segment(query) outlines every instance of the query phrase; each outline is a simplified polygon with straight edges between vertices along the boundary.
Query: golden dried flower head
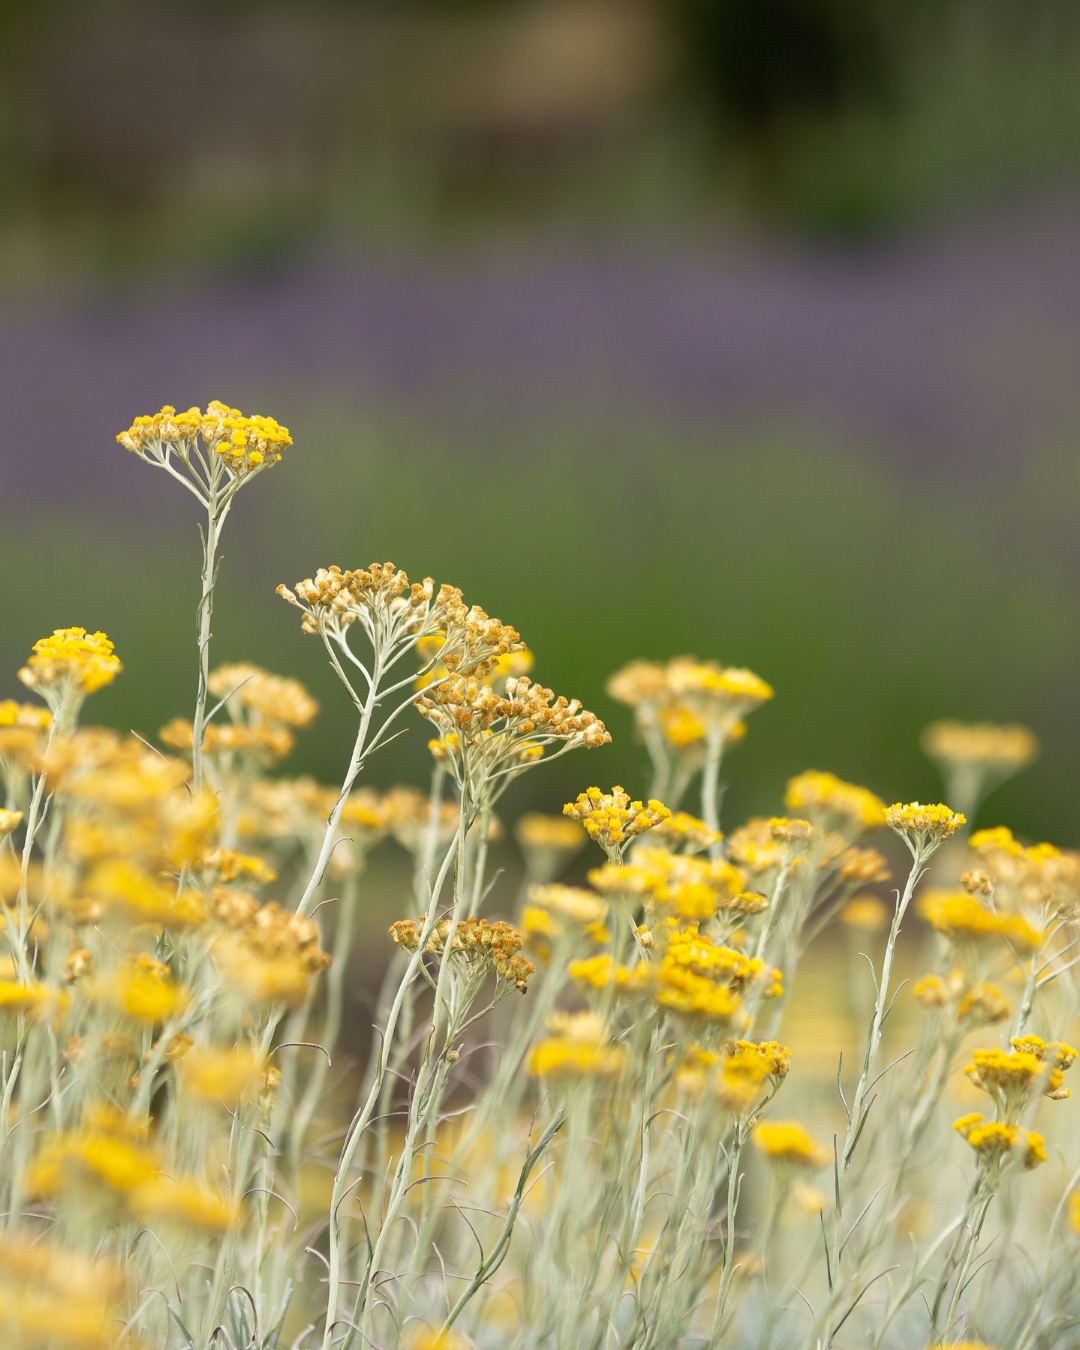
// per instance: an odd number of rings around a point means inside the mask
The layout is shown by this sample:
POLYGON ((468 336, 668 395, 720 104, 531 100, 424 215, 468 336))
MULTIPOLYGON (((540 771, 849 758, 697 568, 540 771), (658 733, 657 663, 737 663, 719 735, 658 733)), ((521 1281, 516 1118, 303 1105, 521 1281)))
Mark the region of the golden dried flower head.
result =
MULTIPOLYGON (((464 960, 471 973, 479 975, 492 971, 500 978, 523 993, 536 967, 521 954, 524 943, 523 935, 517 929, 502 921, 491 922, 472 917, 461 920, 455 927, 449 919, 442 919, 432 926, 424 951, 440 958, 449 939, 450 954, 464 960)), ((389 931, 394 943, 414 952, 419 946, 425 922, 400 919, 391 926, 389 931)))
POLYGON ((784 801, 786 809, 805 817, 825 832, 837 830, 852 837, 885 824, 885 805, 877 796, 866 788, 845 782, 832 773, 809 770, 788 780, 784 801))
POLYGON ((885 858, 875 849, 848 848, 839 858, 839 871, 843 880, 864 885, 884 882, 891 879, 892 873, 885 858))
POLYGON ((1063 1074, 1075 1060, 1076 1052, 1072 1047, 1056 1042, 1045 1042, 1036 1035, 1013 1039, 1009 1052, 998 1048, 977 1049, 972 1052, 972 1062, 963 1070, 971 1081, 994 1098, 1002 1115, 1012 1117, 1023 1106, 1033 1086, 1041 1082, 1043 1094, 1053 1100, 1063 1100, 1071 1095, 1063 1085, 1063 1074))
POLYGON ((26 666, 19 671, 20 680, 52 704, 58 703, 67 688, 84 697, 111 683, 122 669, 121 661, 114 654, 114 645, 103 632, 88 633, 83 627, 54 630, 53 634, 36 642, 26 666))
POLYGON ((816 1170, 829 1161, 829 1155, 799 1123, 790 1122, 764 1122, 755 1127, 751 1136, 755 1145, 770 1163, 788 1166, 799 1169, 816 1170))
POLYGON ((631 801, 628 794, 619 786, 615 786, 609 794, 602 793, 599 788, 591 787, 579 795, 575 802, 566 804, 563 809, 564 815, 581 823, 590 837, 612 856, 620 855, 624 844, 669 818, 671 813, 660 801, 650 800, 647 805, 639 801, 631 801))
POLYGON ((998 773, 1012 774, 1033 761, 1039 753, 1038 740, 1030 730, 1020 725, 998 725, 990 723, 969 724, 953 720, 942 720, 929 725, 922 733, 921 744, 927 755, 945 766, 972 766, 998 773))
POLYGON ((970 869, 961 875, 960 882, 965 891, 973 895, 980 895, 988 897, 993 893, 993 882, 987 873, 980 869, 970 869))
POLYGON ((966 1023, 966 1029, 970 1030, 976 1026, 992 1024, 1005 1020, 1011 1013, 1010 1006, 998 987, 986 981, 978 981, 969 985, 962 970, 954 969, 943 979, 935 974, 928 974, 917 981, 913 989, 914 996, 928 1010, 951 1008, 957 1021, 966 1023))
POLYGON ((146 954, 142 953, 134 956, 108 979, 100 982, 98 994, 107 998, 135 1020, 153 1024, 165 1022, 184 1009, 188 1002, 188 993, 172 980, 169 967, 146 954))
POLYGON ((707 729, 704 723, 687 707, 683 705, 662 709, 659 715, 660 726, 667 741, 678 750, 686 750, 698 747, 705 738, 707 729))
POLYGON ((535 1077, 550 1079, 571 1079, 585 1077, 615 1077, 622 1071, 624 1054, 621 1048, 612 1046, 602 1018, 591 1012, 573 1014, 557 1013, 548 1018, 547 1028, 552 1035, 534 1045, 528 1061, 528 1072, 535 1077))
POLYGON ((589 872, 589 881, 605 894, 631 894, 644 896, 649 911, 659 907, 687 920, 710 919, 719 909, 753 913, 768 906, 764 898, 745 890, 746 877, 742 872, 724 859, 708 859, 686 854, 675 854, 663 849, 639 847, 628 865, 611 862, 589 872))
MULTIPOLYGON (((211 723, 204 728, 203 749, 206 755, 223 759, 238 755, 260 765, 268 765, 287 757, 294 747, 294 736, 285 726, 278 724, 211 723)), ((193 727, 190 721, 177 717, 160 729, 159 734, 162 743, 176 749, 191 750, 193 742, 193 727)))
POLYGON ((752 818, 729 835, 727 841, 727 852, 730 859, 739 866, 755 876, 759 876, 781 865, 781 852, 772 832, 770 821, 765 818, 752 818))
POLYGON ((21 823, 24 815, 21 811, 4 808, 0 808, 0 837, 12 833, 21 823))
POLYGON ((209 675, 208 689, 216 698, 227 700, 227 705, 262 720, 298 728, 308 727, 318 713, 319 704, 298 680, 272 674, 256 666, 246 663, 238 663, 219 667, 209 675))
POLYGON ((925 857, 967 823, 965 815, 953 811, 944 804, 923 805, 917 802, 906 803, 896 803, 886 809, 886 823, 902 838, 914 855, 925 857))
POLYGON ((415 856, 422 856, 426 848, 429 832, 433 830, 437 849, 445 847, 456 831, 459 820, 459 808, 456 801, 441 801, 433 815, 430 797, 413 786, 399 785, 391 789, 384 798, 390 830, 397 842, 415 856))
POLYGON ((609 697, 621 703, 636 708, 646 704, 661 705, 669 699, 669 689, 664 666, 660 663, 641 660, 636 660, 629 663, 609 678, 605 687, 609 697))
POLYGON ((473 676, 453 675, 416 697, 415 706, 438 729, 437 757, 450 765, 459 784, 467 780, 474 784, 536 761, 551 747, 558 746, 560 753, 576 747, 595 748, 611 742, 603 723, 574 700, 570 701, 531 681, 527 676, 506 679, 505 697, 473 676))
POLYGON ((229 985, 242 997, 257 1002, 281 1001, 287 1003, 298 1003, 308 991, 311 978, 329 966, 331 958, 320 949, 318 928, 311 919, 286 912, 275 901, 252 909, 245 905, 239 913, 226 912, 225 930, 213 943, 213 956, 229 985))
POLYGON ((217 457, 235 478, 242 478, 281 459, 283 451, 293 443, 289 432, 272 418, 256 414, 249 416, 216 400, 209 403, 204 414, 197 406, 180 413, 168 404, 156 415, 137 417, 131 427, 116 437, 117 442, 150 463, 164 464, 171 453, 187 463, 199 447, 200 438, 205 451, 217 457))

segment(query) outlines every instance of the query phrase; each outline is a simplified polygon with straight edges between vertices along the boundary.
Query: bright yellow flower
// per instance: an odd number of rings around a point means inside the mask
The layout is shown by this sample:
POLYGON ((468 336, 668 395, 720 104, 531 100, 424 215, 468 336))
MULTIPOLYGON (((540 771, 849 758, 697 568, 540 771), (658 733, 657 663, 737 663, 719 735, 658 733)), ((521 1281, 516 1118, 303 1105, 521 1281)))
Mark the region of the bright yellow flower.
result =
POLYGON ((829 1155, 799 1123, 790 1122, 764 1122, 756 1127, 751 1136, 755 1145, 770 1162, 814 1170, 823 1166, 829 1161, 829 1155))

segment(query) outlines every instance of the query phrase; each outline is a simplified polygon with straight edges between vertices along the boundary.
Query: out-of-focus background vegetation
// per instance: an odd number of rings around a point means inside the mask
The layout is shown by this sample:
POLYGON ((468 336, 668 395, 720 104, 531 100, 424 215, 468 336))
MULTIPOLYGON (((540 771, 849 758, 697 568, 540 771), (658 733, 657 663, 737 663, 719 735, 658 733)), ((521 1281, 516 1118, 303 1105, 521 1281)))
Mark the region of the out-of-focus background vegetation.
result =
MULTIPOLYGON (((1041 762, 990 800, 982 822, 1079 845, 1080 665, 1080 384, 1080 10, 1068 0, 6 0, 0 6, 0 578, 0 694, 18 693, 15 671, 35 638, 59 624, 107 629, 128 671, 91 705, 97 718, 147 734, 193 701, 197 537, 186 495, 112 442, 134 414, 221 398, 289 424, 296 447, 239 500, 224 546, 214 659, 249 658, 310 683, 325 709, 288 767, 332 778, 346 758, 349 716, 317 649, 272 590, 332 561, 353 567, 381 557, 448 581, 522 631, 538 655, 537 675, 608 719, 616 745, 529 775, 520 798, 550 809, 589 782, 644 787, 642 756, 602 684, 628 658, 692 652, 757 669, 778 691, 731 759, 726 820, 778 805, 784 777, 810 766, 832 769, 895 799, 939 795, 916 735, 935 716, 1025 721, 1045 742, 1041 762)), ((426 731, 417 723, 370 768, 373 783, 426 778, 426 731)))

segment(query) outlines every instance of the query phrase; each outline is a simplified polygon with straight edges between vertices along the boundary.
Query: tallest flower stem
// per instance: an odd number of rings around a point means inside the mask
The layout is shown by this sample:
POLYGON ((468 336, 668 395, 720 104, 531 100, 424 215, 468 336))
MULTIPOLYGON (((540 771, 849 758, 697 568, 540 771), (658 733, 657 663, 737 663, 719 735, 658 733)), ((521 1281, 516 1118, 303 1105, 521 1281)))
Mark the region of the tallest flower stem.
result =
POLYGON ((203 561, 201 579, 201 593, 197 613, 197 640, 199 660, 197 696, 193 720, 192 740, 193 791, 198 794, 203 784, 203 740, 205 731, 209 668, 209 653, 214 590, 219 562, 217 554, 222 528, 231 503, 231 496, 222 504, 215 493, 207 504, 207 525, 205 531, 201 530, 203 550, 203 561))

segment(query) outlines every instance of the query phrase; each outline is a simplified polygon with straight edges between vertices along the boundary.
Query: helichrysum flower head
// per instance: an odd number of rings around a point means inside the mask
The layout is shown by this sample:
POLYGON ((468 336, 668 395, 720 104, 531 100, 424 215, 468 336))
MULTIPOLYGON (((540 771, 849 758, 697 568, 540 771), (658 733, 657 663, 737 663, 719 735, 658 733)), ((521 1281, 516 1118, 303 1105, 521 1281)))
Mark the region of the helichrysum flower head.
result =
POLYGON ((0 837, 12 833, 22 821, 24 815, 21 811, 5 808, 0 808, 0 837))
POLYGON ((157 415, 137 417, 131 427, 117 436, 117 442, 150 463, 162 464, 173 454, 190 466, 193 457, 203 450, 222 464, 234 478, 243 478, 262 468, 276 463, 293 440, 287 429, 271 418, 257 414, 249 416, 216 400, 209 403, 204 414, 197 406, 180 413, 167 404, 157 415))
POLYGON ((798 1122, 776 1122, 768 1121, 756 1126, 751 1137, 756 1147, 770 1163, 802 1170, 815 1170, 825 1165, 830 1156, 798 1122))
POLYGON ((687 854, 697 854, 720 844, 723 840, 723 834, 710 828, 704 821, 680 810, 656 826, 656 837, 663 838, 687 854))
POLYGON ((1030 730, 1020 725, 998 725, 990 723, 968 724, 953 720, 943 720, 931 724, 922 732, 921 743, 926 755, 944 766, 974 766, 996 774, 1009 776, 1033 761, 1039 754, 1038 740, 1030 730))
POLYGON ((1061 1100, 1071 1095, 1063 1085, 1063 1074, 1074 1062, 1077 1052, 1070 1046, 1056 1042, 1046 1042, 1036 1036, 1013 1038, 1010 1051, 997 1048, 977 1049, 972 1052, 972 1062, 966 1066, 964 1072, 975 1085, 993 1097, 1002 1116, 1008 1120, 1014 1119, 1027 1100, 1033 1087, 1040 1083, 1042 1092, 1053 1100, 1061 1100))
POLYGON ((185 1049, 180 1057, 179 1062, 183 1090, 195 1098, 232 1108, 245 1098, 257 1094, 261 1085, 263 1062, 261 1056, 249 1046, 235 1045, 227 1047, 193 1046, 185 1049))
POLYGON ((774 690, 755 673, 744 668, 724 667, 713 661, 699 662, 689 656, 670 661, 666 669, 667 684, 674 700, 686 707, 707 729, 725 738, 743 717, 773 697, 774 690))
POLYGON ((319 931, 311 919, 287 912, 274 902, 262 905, 241 904, 230 908, 223 899, 215 909, 224 930, 212 945, 214 959, 228 983, 242 998, 257 1002, 299 1003, 308 990, 311 978, 329 966, 331 958, 319 948, 319 931))
POLYGON ((965 815, 953 811, 944 804, 923 805, 917 802, 905 803, 896 803, 886 809, 886 824, 903 839, 913 856, 926 858, 967 823, 965 815))
POLYGON ((809 770, 788 781, 784 802, 786 809, 806 818, 825 832, 838 831, 852 838, 885 824, 885 804, 869 789, 845 782, 832 773, 809 770))
POLYGON ((319 704, 299 681, 270 673, 246 662, 219 667, 209 675, 208 690, 217 698, 228 700, 226 705, 235 716, 242 711, 255 720, 297 728, 305 728, 311 724, 319 710, 319 704))
POLYGON ((566 804, 563 809, 564 815, 581 823, 591 839, 598 843, 611 857, 620 857, 626 843, 669 818, 671 813, 661 802, 652 800, 647 803, 631 801, 628 794, 619 786, 615 786, 609 794, 602 793, 600 789, 592 787, 579 795, 575 802, 566 804))
POLYGON ((550 919, 574 925, 586 930, 595 925, 603 924, 608 912, 608 903, 594 892, 582 888, 551 883, 530 886, 527 896, 531 906, 540 908, 548 914, 550 919))
POLYGON ((955 969, 944 978, 934 974, 928 974, 915 983, 913 990, 914 996, 928 1010, 943 1009, 951 1011, 957 1023, 964 1023, 967 1029, 1004 1021, 1011 1013, 1010 1005, 996 985, 982 980, 970 984, 961 970, 955 969))
POLYGON ((53 634, 36 642, 26 666, 19 671, 19 677, 25 685, 41 695, 55 712, 65 698, 72 697, 81 702, 86 696, 111 683, 122 669, 121 661, 115 656, 113 644, 103 632, 89 633, 81 627, 54 630, 53 634))
POLYGON ((956 1120, 952 1127, 975 1151, 981 1163, 987 1166, 1002 1162, 1014 1153, 1024 1167, 1030 1170, 1046 1161, 1045 1140, 1041 1134, 999 1121, 984 1122, 981 1113, 971 1113, 956 1120))
POLYGON ((862 885, 874 884, 890 880, 892 875, 886 859, 876 850, 871 848, 862 849, 853 847, 846 850, 839 858, 839 871, 842 879, 847 882, 862 885))
POLYGON ((924 893, 919 902, 920 912, 935 930, 953 942, 977 943, 992 940, 1006 941, 1018 947, 1031 949, 1040 945, 1043 935, 1021 915, 999 913, 991 909, 966 890, 954 891, 932 888, 924 893))
MULTIPOLYGON (((470 972, 480 977, 489 972, 522 992, 526 990, 529 979, 535 971, 533 964, 521 954, 525 939, 518 930, 503 921, 492 922, 472 917, 461 920, 455 927, 449 919, 440 920, 431 928, 424 951, 441 958, 449 939, 451 956, 464 961, 470 972)), ((394 942, 407 950, 417 951, 422 934, 423 921, 401 920, 391 925, 389 932, 394 942)))
POLYGON ((548 1018, 547 1028, 553 1035, 535 1044, 529 1058, 528 1067, 531 1076, 548 1079, 570 1079, 586 1077, 615 1077, 622 1071, 625 1053, 618 1047, 612 1046, 603 1021, 596 1013, 586 1012, 577 1014, 557 1013, 548 1018))
POLYGON ((729 1043, 717 1067, 716 1092, 722 1103, 736 1115, 741 1115, 753 1107, 770 1087, 774 1090, 787 1074, 790 1067, 791 1054, 788 1048, 774 1041, 756 1043, 742 1039, 729 1043))
POLYGON ((522 849, 528 851, 551 851, 570 857, 580 851, 586 841, 586 835, 580 825, 562 816, 554 816, 536 812, 528 812, 519 817, 514 829, 515 836, 522 849))

